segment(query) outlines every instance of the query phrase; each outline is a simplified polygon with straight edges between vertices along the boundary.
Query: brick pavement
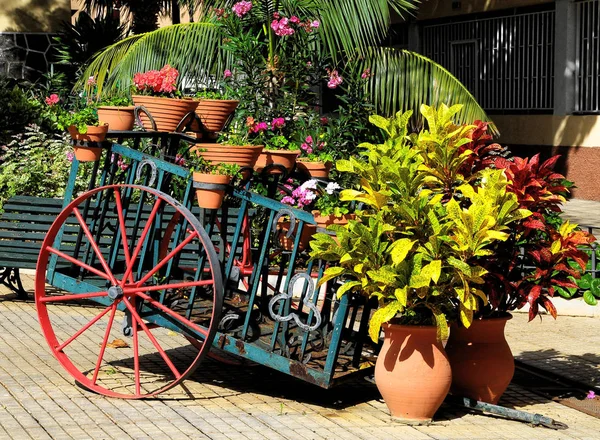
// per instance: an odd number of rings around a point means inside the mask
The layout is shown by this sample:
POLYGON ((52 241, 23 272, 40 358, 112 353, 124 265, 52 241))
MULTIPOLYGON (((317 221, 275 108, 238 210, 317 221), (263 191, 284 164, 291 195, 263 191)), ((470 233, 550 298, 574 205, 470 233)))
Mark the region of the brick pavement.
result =
MULTIPOLYGON (((0 287, 0 378, 0 438, 29 439, 144 439, 181 438, 202 439, 520 439, 600 439, 600 420, 543 398, 516 385, 511 386, 500 403, 506 406, 543 414, 569 424, 567 431, 553 431, 499 418, 467 413, 459 408, 443 405, 431 426, 409 427, 391 421, 374 385, 361 380, 329 390, 322 390, 266 368, 231 366, 209 360, 182 386, 166 392, 161 399, 134 401, 107 398, 90 393, 74 385, 73 380, 52 356, 40 331, 33 302, 16 301, 0 287)), ((519 356, 529 351, 518 316, 510 325, 509 334, 515 336, 515 353, 519 356)), ((557 329, 551 328, 535 341, 535 349, 569 350, 574 343, 567 341, 559 347, 548 335, 557 329)), ((71 306, 61 315, 61 322, 69 327, 90 310, 71 306)), ((591 335, 599 333, 586 321, 585 326, 591 335)), ((582 339, 581 349, 591 342, 582 339)))

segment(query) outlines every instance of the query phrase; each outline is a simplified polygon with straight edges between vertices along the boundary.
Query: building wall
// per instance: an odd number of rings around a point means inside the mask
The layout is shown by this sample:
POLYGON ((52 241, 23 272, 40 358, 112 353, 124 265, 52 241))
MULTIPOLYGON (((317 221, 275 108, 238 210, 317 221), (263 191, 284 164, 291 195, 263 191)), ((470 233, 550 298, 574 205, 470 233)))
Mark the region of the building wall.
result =
POLYGON ((426 20, 474 13, 478 13, 504 9, 511 8, 538 5, 546 3, 551 3, 555 0, 421 0, 419 7, 418 20, 426 20))
POLYGON ((0 0, 0 32, 43 32, 52 33, 58 31, 62 22, 70 19, 70 0, 0 0))

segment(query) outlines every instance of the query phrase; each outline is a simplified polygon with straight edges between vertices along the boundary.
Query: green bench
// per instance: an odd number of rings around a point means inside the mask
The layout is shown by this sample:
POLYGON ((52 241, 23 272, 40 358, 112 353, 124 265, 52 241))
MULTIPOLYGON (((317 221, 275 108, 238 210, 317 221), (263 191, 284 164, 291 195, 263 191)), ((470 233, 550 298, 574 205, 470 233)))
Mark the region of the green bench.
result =
MULTIPOLYGON (((26 299, 27 295, 20 278, 20 269, 35 269, 39 252, 46 234, 57 215, 62 211, 63 199, 42 198, 29 196, 14 196, 4 204, 4 212, 0 217, 0 283, 8 287, 17 294, 19 299, 26 299)), ((75 220, 72 227, 67 224, 63 238, 65 242, 75 244, 77 234, 68 234, 79 229, 75 220)), ((228 218, 228 233, 232 235, 237 219, 234 212, 228 218)), ((196 254, 184 254, 181 258, 187 263, 193 265, 196 254)), ((58 260, 57 265, 58 270, 70 267, 70 263, 58 260)), ((196 205, 191 211, 198 217, 201 212, 196 205)), ((75 247, 69 250, 67 245, 62 251, 72 255, 75 247)), ((219 239, 213 233, 213 241, 218 247, 219 239)), ((108 240, 100 242, 101 247, 109 245, 108 240)), ((126 226, 129 230, 133 226, 128 219, 126 226)))

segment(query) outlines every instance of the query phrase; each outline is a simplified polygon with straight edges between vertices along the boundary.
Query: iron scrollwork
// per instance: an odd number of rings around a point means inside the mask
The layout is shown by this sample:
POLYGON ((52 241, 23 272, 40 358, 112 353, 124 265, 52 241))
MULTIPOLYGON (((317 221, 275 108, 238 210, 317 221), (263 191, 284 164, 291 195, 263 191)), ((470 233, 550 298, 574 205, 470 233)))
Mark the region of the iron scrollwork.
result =
POLYGON ((270 315, 275 321, 286 322, 294 320, 298 327, 305 331, 310 332, 315 330, 320 327, 322 320, 321 314, 314 303, 310 301, 315 289, 312 277, 306 273, 298 273, 292 277, 288 288, 288 292, 275 295, 269 302, 269 311, 270 315), (313 313, 313 317, 315 321, 313 325, 303 323, 298 315, 293 312, 285 316, 279 315, 274 309, 276 304, 280 301, 285 301, 290 300, 293 296, 293 291, 295 283, 302 278, 309 285, 305 293, 302 298, 302 304, 306 305, 313 313))

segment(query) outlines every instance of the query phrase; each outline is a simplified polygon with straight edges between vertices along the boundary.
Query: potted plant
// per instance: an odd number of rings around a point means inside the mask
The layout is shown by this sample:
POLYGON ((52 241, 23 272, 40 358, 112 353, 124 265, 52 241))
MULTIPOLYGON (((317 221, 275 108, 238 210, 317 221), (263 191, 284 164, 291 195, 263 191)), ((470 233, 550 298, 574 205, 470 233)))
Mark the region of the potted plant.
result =
MULTIPOLYGON (((239 104, 239 100, 229 98, 235 96, 234 88, 231 84, 234 74, 227 68, 223 74, 223 80, 213 89, 205 89, 197 92, 194 96, 199 103, 195 113, 202 124, 204 130, 212 133, 221 131, 228 120, 239 104)), ((192 128, 195 131, 200 131, 200 127, 193 125, 192 128)))
POLYGON ((471 151, 469 158, 459 170, 466 179, 473 179, 481 168, 491 166, 502 170, 509 180, 508 191, 517 197, 519 208, 528 210, 532 215, 512 223, 507 241, 495 243, 488 256, 476 259, 487 271, 483 276, 482 291, 486 292, 486 302, 481 304, 472 324, 468 329, 456 322, 446 348, 453 368, 452 393, 491 403, 497 402, 511 381, 514 371, 514 359, 504 336, 504 327, 512 315, 508 312, 528 306, 530 321, 539 315, 540 306, 556 319, 557 313, 551 299, 556 293, 567 297, 585 269, 588 256, 583 248, 590 245, 594 237, 561 220, 559 215, 570 185, 562 175, 553 171, 558 155, 542 163, 537 155, 529 159, 515 157, 508 159, 501 155, 502 149, 498 144, 488 145, 487 124, 478 122, 470 137, 472 141, 464 145, 458 152, 471 151))
MULTIPOLYGON (((431 419, 449 391, 452 373, 442 342, 449 334, 448 320, 458 319, 468 328, 479 305, 478 298, 485 302, 487 296, 479 289, 486 270, 473 259, 488 255, 490 247, 507 239, 510 224, 530 214, 525 210, 519 209, 516 196, 507 190, 509 181, 501 170, 483 169, 472 182, 462 181, 449 192, 440 183, 445 177, 441 171, 427 166, 432 157, 443 158, 454 155, 455 151, 469 141, 468 134, 473 127, 453 125, 452 117, 462 108, 442 106, 437 110, 423 105, 422 110, 430 128, 409 136, 407 127, 411 111, 391 119, 374 116, 369 119, 387 135, 384 144, 360 144, 365 151, 361 158, 337 161, 337 171, 356 174, 361 179, 358 188, 341 191, 340 199, 363 204, 363 209, 356 211, 356 218, 345 225, 328 226, 338 237, 317 233, 311 243, 311 257, 330 261, 320 284, 338 276, 345 280, 337 295, 359 294, 378 301, 379 307, 369 318, 369 336, 378 342, 382 325, 385 333, 384 342, 375 367, 376 383, 393 416, 408 422, 423 423, 431 419)), ((459 156, 456 162, 464 162, 471 152, 459 156)))
POLYGON ((96 110, 92 105, 79 110, 68 111, 55 106, 56 118, 56 125, 58 129, 68 131, 74 141, 74 154, 78 161, 85 162, 96 161, 100 159, 102 149, 98 144, 104 141, 108 129, 108 125, 98 120, 98 115, 96 110), (85 141, 86 145, 82 144, 85 141))
POLYGON ((223 133, 219 138, 217 143, 196 143, 190 150, 203 157, 214 165, 219 163, 236 164, 243 168, 253 168, 263 150, 263 145, 256 145, 252 143, 257 141, 248 138, 247 134, 242 135, 237 133, 223 133))
MULTIPOLYGON (((145 107, 150 113, 156 124, 156 129, 160 131, 173 132, 188 113, 194 112, 199 101, 183 98, 176 85, 179 72, 173 67, 166 65, 159 71, 153 70, 143 73, 136 73, 133 78, 133 89, 132 98, 135 105, 145 107)), ((149 117, 142 112, 141 118, 144 128, 152 128, 149 117)))
POLYGON ((217 165, 212 164, 201 156, 192 153, 189 157, 186 163, 192 172, 193 181, 201 184, 205 184, 206 188, 196 188, 196 194, 198 203, 201 208, 210 209, 218 209, 221 205, 224 198, 226 186, 231 182, 232 178, 239 174, 239 166, 234 164, 226 164, 222 163, 217 165))
POLYGON ((118 131, 128 131, 132 130, 135 122, 134 109, 131 98, 127 96, 115 96, 103 99, 99 103, 97 109, 99 119, 108 124, 109 130, 118 131))
POLYGON ((260 138, 264 139, 264 148, 261 154, 258 158, 255 167, 256 171, 260 172, 266 167, 270 165, 281 165, 285 167, 288 172, 294 168, 297 158, 300 154, 300 150, 281 132, 286 122, 281 118, 276 118, 271 123, 263 122, 257 122, 252 119, 248 120, 249 130, 259 134, 260 138))
POLYGON ((327 179, 334 159, 328 148, 329 144, 329 137, 322 120, 327 121, 327 118, 321 119, 314 111, 307 115, 297 118, 297 142, 300 146, 301 153, 296 165, 298 170, 308 176, 314 178, 327 179))

